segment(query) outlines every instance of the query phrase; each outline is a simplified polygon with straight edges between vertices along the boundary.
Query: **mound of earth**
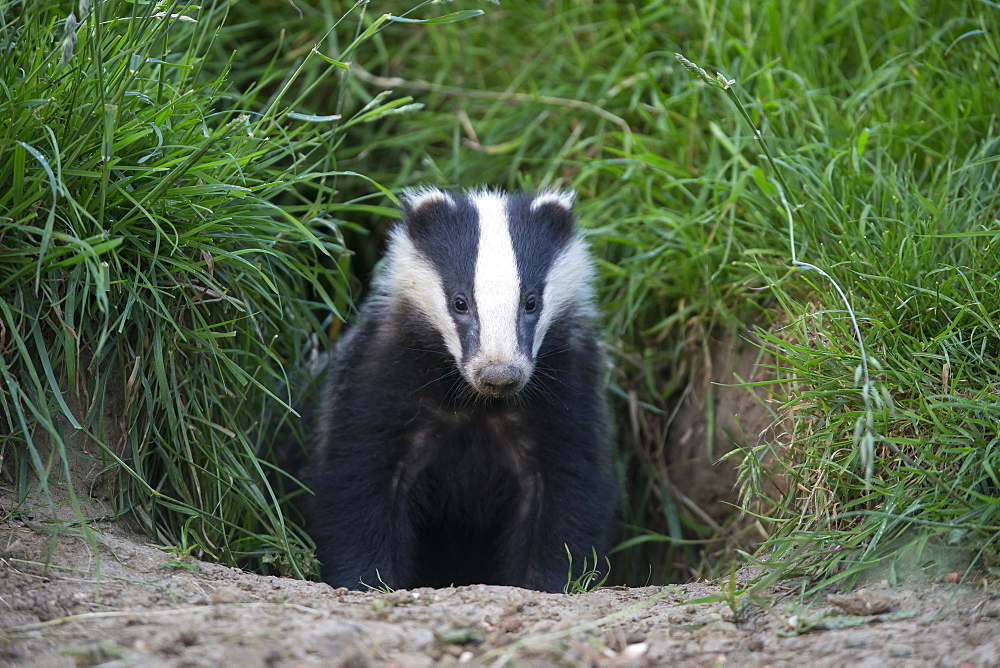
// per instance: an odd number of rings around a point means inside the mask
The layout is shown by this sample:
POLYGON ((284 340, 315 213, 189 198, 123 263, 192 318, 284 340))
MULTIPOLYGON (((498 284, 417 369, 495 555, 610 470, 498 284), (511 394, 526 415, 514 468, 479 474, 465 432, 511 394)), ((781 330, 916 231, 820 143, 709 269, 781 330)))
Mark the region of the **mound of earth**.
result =
POLYGON ((856 666, 907 665, 990 666, 1000 657, 1000 599, 990 588, 940 582, 891 587, 877 583, 862 591, 821 600, 805 608, 780 588, 771 592, 764 609, 750 604, 735 618, 716 583, 702 582, 664 587, 607 588, 576 595, 548 594, 508 587, 480 586, 388 592, 353 592, 316 583, 258 575, 210 563, 178 558, 115 526, 98 524, 97 554, 84 536, 11 515, 0 526, 0 662, 20 666, 134 665, 153 666, 422 666, 436 664, 503 665, 697 665, 856 666))

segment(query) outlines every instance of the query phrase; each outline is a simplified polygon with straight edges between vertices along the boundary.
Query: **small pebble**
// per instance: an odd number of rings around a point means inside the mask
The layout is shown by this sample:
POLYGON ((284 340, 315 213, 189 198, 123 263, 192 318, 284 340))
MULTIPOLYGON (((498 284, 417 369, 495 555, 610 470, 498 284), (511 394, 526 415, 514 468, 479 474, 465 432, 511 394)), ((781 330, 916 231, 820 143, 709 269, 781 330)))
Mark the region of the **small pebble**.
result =
POLYGON ((632 659, 637 659, 645 656, 649 649, 649 642, 641 642, 628 645, 622 653, 625 658, 632 659))
POLYGON ((860 589, 855 592, 845 595, 830 594, 826 597, 828 601, 849 614, 863 616, 878 614, 885 612, 892 608, 895 602, 891 598, 874 593, 865 589, 860 589))

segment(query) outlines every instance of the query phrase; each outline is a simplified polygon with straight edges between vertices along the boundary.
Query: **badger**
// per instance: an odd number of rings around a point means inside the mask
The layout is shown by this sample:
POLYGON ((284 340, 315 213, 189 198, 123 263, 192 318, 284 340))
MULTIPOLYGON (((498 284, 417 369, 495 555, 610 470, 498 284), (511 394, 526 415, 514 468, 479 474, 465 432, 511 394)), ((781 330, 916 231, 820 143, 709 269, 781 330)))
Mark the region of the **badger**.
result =
POLYGON ((595 308, 591 285, 593 267, 585 241, 574 223, 574 193, 562 190, 509 194, 482 188, 459 192, 426 187, 404 192, 401 222, 391 230, 385 260, 357 314, 325 364, 306 437, 306 454, 297 476, 312 492, 301 505, 306 531, 313 538, 324 581, 335 587, 389 586, 394 589, 472 584, 500 584, 547 591, 562 591, 573 567, 606 552, 618 503, 604 385, 605 355, 595 328, 595 308))

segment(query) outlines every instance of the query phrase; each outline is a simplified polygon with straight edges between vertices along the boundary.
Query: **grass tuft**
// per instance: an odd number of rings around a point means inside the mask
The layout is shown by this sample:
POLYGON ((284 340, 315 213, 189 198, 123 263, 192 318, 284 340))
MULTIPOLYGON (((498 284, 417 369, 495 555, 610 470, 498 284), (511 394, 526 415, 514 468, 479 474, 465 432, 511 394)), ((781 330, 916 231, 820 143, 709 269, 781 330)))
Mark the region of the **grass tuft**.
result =
POLYGON ((603 587, 609 578, 611 570, 611 563, 609 558, 605 556, 605 570, 602 572, 598 563, 599 561, 596 550, 592 549, 592 553, 590 561, 585 557, 579 570, 574 570, 572 554, 567 545, 566 549, 568 562, 567 582, 563 589, 563 593, 570 594, 585 593, 603 587))
MULTIPOLYGON (((56 3, 0 2, 0 46, 4 52, 0 112, 0 370, 3 381, 0 453, 18 498, 28 499, 36 480, 47 493, 51 482, 61 480, 73 500, 89 491, 72 487, 79 469, 95 469, 84 480, 109 487, 115 510, 183 553, 233 564, 255 561, 301 576, 314 568, 309 545, 280 512, 256 450, 271 438, 274 425, 289 417, 291 374, 346 311, 352 296, 342 235, 345 217, 361 203, 334 197, 339 183, 364 176, 337 168, 337 147, 353 117, 301 113, 303 90, 291 84, 300 75, 336 88, 343 63, 312 50, 294 68, 278 71, 272 59, 253 86, 234 90, 230 65, 208 65, 227 18, 227 2, 192 7, 122 2, 91 3, 78 16, 65 13, 56 3)), ((363 121, 372 122, 389 109, 367 109, 363 121)), ((89 520, 76 504, 77 520, 89 520)))

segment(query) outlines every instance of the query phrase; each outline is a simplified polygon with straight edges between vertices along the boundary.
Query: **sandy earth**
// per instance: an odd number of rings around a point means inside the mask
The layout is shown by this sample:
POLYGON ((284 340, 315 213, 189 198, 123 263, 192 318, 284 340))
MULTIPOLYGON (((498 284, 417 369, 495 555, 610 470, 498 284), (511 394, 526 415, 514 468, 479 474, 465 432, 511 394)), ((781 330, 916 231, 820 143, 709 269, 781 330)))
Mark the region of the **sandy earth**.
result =
POLYGON ((861 594, 838 601, 820 600, 808 609, 791 607, 794 597, 775 590, 769 612, 752 605, 736 622, 726 603, 684 603, 720 592, 716 583, 705 582, 666 587, 610 588, 579 595, 546 594, 507 587, 482 586, 366 593, 335 590, 322 584, 262 576, 214 564, 179 558, 111 525, 99 525, 100 581, 95 576, 96 559, 85 537, 62 530, 58 536, 30 519, 11 515, 0 523, 0 663, 21 666, 126 665, 199 666, 329 666, 465 664, 476 665, 635 665, 987 666, 1000 664, 1000 595, 984 584, 965 586, 943 582, 892 588, 876 582, 861 594))

